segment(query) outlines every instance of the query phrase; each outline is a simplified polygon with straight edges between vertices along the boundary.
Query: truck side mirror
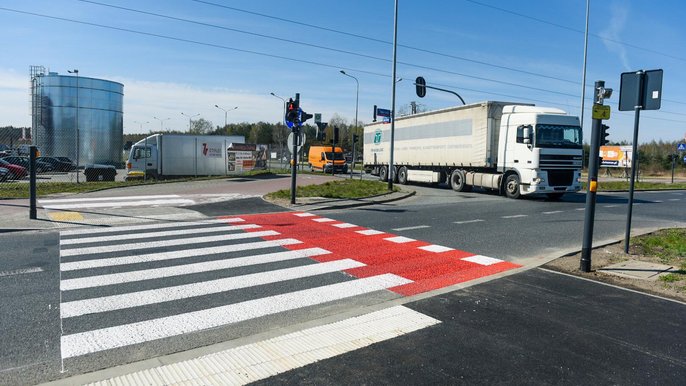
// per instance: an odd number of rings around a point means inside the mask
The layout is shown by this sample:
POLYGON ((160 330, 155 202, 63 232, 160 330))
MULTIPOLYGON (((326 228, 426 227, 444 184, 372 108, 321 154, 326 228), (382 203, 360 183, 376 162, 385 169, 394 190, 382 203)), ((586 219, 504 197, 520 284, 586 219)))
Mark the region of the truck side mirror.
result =
POLYGON ((523 127, 523 143, 529 145, 533 142, 531 140, 532 132, 532 127, 529 125, 523 127))

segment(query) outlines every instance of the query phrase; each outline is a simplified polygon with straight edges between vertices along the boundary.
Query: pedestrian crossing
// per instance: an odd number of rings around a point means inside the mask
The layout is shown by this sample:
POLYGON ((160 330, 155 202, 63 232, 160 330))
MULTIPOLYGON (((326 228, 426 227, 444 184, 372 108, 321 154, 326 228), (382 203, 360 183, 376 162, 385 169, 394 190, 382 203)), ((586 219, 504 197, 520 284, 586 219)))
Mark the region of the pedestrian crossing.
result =
POLYGON ((291 323, 308 320, 315 309, 322 316, 336 313, 335 304, 368 298, 372 304, 425 291, 518 267, 510 263, 318 216, 311 213, 283 213, 237 216, 196 221, 175 221, 140 224, 124 227, 69 229, 60 232, 61 352, 63 360, 94 354, 143 359, 145 355, 156 356, 170 351, 151 347, 163 347, 170 343, 179 350, 193 348, 187 334, 206 334, 204 345, 236 336, 232 329, 258 319, 268 329, 270 317, 291 323))

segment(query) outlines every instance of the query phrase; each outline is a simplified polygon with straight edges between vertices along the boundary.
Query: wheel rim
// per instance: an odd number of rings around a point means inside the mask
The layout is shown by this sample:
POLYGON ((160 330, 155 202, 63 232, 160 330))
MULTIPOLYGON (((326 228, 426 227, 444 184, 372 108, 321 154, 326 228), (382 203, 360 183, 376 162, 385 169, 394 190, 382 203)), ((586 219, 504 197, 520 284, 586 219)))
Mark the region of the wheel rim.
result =
POLYGON ((510 178, 508 179, 507 186, 507 192, 512 195, 516 194, 518 189, 518 183, 516 179, 517 178, 510 178))

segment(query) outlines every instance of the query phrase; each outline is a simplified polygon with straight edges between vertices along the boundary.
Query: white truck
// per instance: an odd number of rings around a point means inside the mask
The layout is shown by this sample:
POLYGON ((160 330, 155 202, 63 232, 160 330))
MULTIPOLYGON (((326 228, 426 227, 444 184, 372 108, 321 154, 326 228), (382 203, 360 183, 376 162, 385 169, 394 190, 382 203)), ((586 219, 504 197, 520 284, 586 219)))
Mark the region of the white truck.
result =
POLYGON ((128 175, 132 176, 140 172, 150 178, 161 179, 168 177, 193 176, 214 176, 230 174, 227 151, 232 143, 245 143, 245 136, 184 135, 170 134, 154 134, 134 144, 131 148, 127 163, 128 175))
MULTIPOLYGON (((478 103, 396 118, 395 126, 392 177, 401 184, 412 182, 434 183, 447 182, 455 191, 462 192, 478 187, 497 191, 512 199, 531 194, 545 194, 552 199, 560 199, 566 192, 579 192, 583 154, 582 144, 583 136, 578 118, 556 108, 538 107, 531 104, 487 101, 478 103)), ((378 176, 385 182, 389 176, 391 124, 385 123, 375 123, 364 127, 364 167, 367 172, 378 176)))

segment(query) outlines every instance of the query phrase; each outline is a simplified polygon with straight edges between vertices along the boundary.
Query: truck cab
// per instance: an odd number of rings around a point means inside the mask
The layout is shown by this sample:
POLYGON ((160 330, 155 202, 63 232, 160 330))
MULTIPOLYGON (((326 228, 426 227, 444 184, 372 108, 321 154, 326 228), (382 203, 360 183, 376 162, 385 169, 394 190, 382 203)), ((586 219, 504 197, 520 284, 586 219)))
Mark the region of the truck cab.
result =
POLYGON ((498 158, 498 171, 503 173, 504 193, 513 198, 528 194, 545 194, 552 198, 558 198, 568 192, 575 192, 581 190, 582 145, 583 137, 578 118, 567 114, 559 109, 530 106, 504 106, 501 121, 498 158))
POLYGON ((128 174, 132 174, 134 172, 144 173, 150 176, 157 176, 157 160, 158 154, 156 146, 154 143, 143 143, 139 142, 132 146, 127 163, 128 174))

